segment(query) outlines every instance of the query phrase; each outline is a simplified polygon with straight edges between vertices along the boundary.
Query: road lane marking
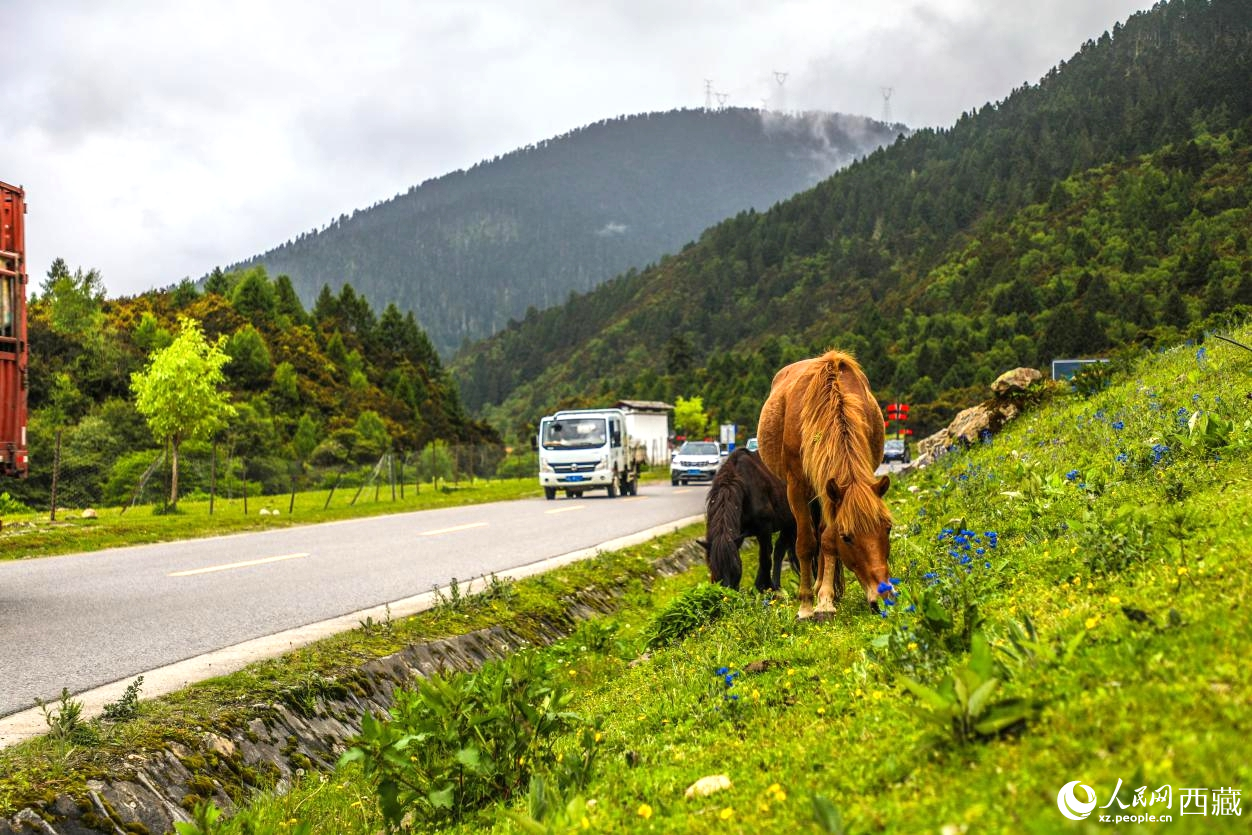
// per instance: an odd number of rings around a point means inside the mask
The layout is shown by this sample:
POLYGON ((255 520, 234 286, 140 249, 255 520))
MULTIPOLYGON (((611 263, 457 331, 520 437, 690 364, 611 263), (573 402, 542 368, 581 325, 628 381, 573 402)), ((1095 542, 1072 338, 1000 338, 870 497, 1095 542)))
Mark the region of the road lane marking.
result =
POLYGON ((682 494, 692 492, 691 488, 684 488, 682 489, 678 489, 673 491, 674 495, 682 494))
POLYGON ((432 536, 483 527, 487 526, 487 522, 477 522, 456 526, 432 530, 419 533, 420 536, 432 536))
POLYGON ((545 513, 549 515, 585 509, 585 506, 579 505, 574 506, 568 506, 545 511, 545 513))
POLYGON ((168 574, 169 577, 184 577, 234 569, 306 557, 310 555, 306 552, 290 554, 224 564, 202 568, 179 571, 168 574))
MULTIPOLYGON (((144 692, 149 697, 164 695, 184 688, 190 683, 236 671, 255 661, 279 657, 322 638, 357 629, 366 618, 405 617, 431 608, 439 603, 438 594, 451 595, 451 586, 445 586, 434 592, 428 592, 304 626, 249 640, 155 669, 134 672, 144 676, 144 692)), ((498 572, 500 579, 520 579, 607 552, 632 546, 704 521, 702 512, 586 548, 498 572)), ((47 733, 46 713, 35 707, 0 717, 0 750, 47 733)), ((83 719, 100 716, 105 705, 122 697, 126 687, 133 682, 134 673, 113 683, 72 694, 84 704, 83 719)))

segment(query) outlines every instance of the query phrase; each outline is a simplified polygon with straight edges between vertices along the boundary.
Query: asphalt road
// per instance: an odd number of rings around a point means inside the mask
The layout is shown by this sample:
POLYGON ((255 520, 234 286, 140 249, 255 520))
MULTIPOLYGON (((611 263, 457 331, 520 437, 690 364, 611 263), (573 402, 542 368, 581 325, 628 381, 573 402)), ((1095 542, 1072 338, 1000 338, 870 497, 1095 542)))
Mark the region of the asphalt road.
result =
POLYGON ((0 717, 34 706, 36 698, 54 700, 65 686, 77 693, 220 648, 427 592, 456 578, 461 582, 583 549, 702 512, 706 486, 674 488, 667 484, 643 484, 637 497, 609 499, 601 493, 577 499, 527 500, 418 512, 244 534, 0 564, 0 717))

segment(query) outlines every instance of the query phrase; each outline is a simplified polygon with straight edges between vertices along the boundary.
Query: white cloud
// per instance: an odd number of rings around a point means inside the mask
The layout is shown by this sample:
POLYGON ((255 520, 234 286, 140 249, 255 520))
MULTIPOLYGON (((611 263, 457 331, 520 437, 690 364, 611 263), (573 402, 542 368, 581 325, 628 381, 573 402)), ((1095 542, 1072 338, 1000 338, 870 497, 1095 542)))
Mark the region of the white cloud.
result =
POLYGON ((28 245, 35 282, 58 255, 74 266, 100 267, 110 293, 135 293, 247 257, 325 222, 408 189, 411 185, 597 120, 623 114, 703 105, 705 78, 734 105, 833 110, 879 117, 882 86, 893 86, 892 116, 910 125, 943 124, 1041 74, 1145 3, 1141 0, 1061 0, 1046 4, 953 0, 865 4, 816 0, 675 3, 643 0, 596 3, 471 0, 457 4, 387 0, 349 4, 326 0, 173 4, 149 0, 39 2, 0 1, 11 56, 0 79, 0 104, 7 110, 0 179, 26 185, 30 207, 28 245), (781 90, 772 73, 789 73, 781 90))

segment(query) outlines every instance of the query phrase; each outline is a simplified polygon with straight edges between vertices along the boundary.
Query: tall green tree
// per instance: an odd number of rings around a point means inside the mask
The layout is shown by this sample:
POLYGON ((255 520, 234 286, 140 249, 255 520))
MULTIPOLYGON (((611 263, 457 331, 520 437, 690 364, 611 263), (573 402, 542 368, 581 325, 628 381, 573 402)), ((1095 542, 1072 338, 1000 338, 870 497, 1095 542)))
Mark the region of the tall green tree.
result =
POLYGON ((223 367, 230 359, 223 349, 224 337, 212 343, 207 341, 198 321, 180 316, 180 333, 169 346, 152 353, 144 370, 132 374, 131 383, 136 408, 145 418, 155 437, 171 447, 170 506, 176 506, 178 494, 178 457, 180 446, 185 440, 206 438, 225 424, 236 412, 222 388, 225 378, 223 367))
POLYGON ((708 415, 704 412, 703 398, 698 396, 687 399, 680 396, 675 400, 674 423, 676 432, 690 437, 702 438, 705 434, 709 423, 708 415))

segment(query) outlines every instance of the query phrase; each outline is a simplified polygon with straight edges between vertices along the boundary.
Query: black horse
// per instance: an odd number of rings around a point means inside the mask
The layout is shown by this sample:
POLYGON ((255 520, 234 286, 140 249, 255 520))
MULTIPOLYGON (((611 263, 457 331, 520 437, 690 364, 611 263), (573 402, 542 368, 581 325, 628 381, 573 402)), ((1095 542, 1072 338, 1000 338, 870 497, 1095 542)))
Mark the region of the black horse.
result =
POLYGON ((739 550, 746 536, 756 537, 759 547, 759 565, 754 587, 761 592, 779 589, 782 559, 788 553, 793 569, 798 570, 795 547, 796 527, 788 502, 784 484, 765 467, 756 454, 741 449, 733 452, 718 470, 711 484, 706 502, 706 538, 698 543, 705 549, 712 582, 738 590, 743 572, 739 550), (776 544, 772 541, 774 533, 780 534, 776 544))

